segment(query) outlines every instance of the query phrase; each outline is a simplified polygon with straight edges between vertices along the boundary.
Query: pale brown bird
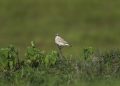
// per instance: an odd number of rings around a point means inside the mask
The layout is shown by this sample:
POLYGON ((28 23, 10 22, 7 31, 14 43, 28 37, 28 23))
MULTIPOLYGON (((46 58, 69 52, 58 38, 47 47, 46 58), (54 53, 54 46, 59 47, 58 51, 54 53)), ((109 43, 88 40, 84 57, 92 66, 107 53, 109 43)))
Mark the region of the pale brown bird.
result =
POLYGON ((56 34, 55 41, 56 44, 60 47, 71 46, 70 44, 61 37, 60 38, 59 34, 56 34))
POLYGON ((62 49, 61 51, 62 47, 68 46, 72 46, 70 44, 61 37, 60 38, 59 34, 56 34, 55 40, 55 44, 56 44, 59 50, 59 54, 62 59, 64 57, 62 53, 62 49))

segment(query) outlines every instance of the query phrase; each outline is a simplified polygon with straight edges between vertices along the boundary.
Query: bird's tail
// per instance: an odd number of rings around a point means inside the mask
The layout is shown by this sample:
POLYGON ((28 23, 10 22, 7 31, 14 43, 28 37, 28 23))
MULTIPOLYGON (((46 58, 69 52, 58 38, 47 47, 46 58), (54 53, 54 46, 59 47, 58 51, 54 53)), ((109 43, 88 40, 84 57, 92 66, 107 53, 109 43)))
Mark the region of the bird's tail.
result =
POLYGON ((71 47, 73 46, 70 44, 65 44, 66 46, 71 47))

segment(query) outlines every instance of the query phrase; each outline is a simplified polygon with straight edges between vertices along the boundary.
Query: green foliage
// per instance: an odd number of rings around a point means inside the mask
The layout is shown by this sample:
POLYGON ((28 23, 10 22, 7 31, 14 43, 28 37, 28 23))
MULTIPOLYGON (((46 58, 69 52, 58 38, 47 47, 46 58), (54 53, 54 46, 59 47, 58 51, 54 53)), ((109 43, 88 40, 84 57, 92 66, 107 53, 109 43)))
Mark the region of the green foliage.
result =
POLYGON ((93 57, 94 51, 95 49, 91 47, 89 47, 84 49, 83 50, 83 57, 85 60, 90 59, 93 57))
POLYGON ((39 65, 39 64, 44 65, 44 63, 46 67, 49 66, 54 65, 56 62, 58 55, 57 57, 57 52, 55 51, 50 52, 52 53, 46 54, 45 53, 40 51, 40 49, 36 48, 35 44, 32 40, 31 45, 31 46, 27 48, 27 53, 25 55, 27 60, 27 64, 31 64, 30 65, 35 67, 39 65))
POLYGON ((7 65, 8 63, 8 58, 7 60, 8 56, 8 48, 1 48, 0 51, 0 71, 4 69, 7 65))
POLYGON ((35 44, 32 40, 31 45, 31 46, 27 48, 27 52, 25 53, 26 61, 27 59, 26 64, 30 65, 34 67, 36 67, 40 64, 43 63, 44 54, 39 50, 41 49, 36 48, 35 44))
POLYGON ((1 64, 0 68, 8 68, 10 70, 15 69, 17 64, 19 64, 18 51, 13 45, 11 45, 7 48, 1 48, 0 51, 0 66, 1 64))
POLYGON ((11 69, 15 68, 16 64, 20 63, 19 62, 18 54, 18 50, 12 45, 11 44, 8 48, 8 55, 7 59, 8 61, 8 65, 9 69, 11 69))
POLYGON ((46 66, 47 67, 48 66, 55 65, 56 62, 58 57, 58 53, 56 51, 52 51, 52 52, 46 55, 44 59, 44 63, 46 66))
POLYGON ((74 58, 68 57, 64 59, 60 59, 58 56, 58 55, 57 51, 52 51, 49 53, 47 53, 47 54, 41 51, 36 46, 34 41, 32 41, 31 44, 31 46, 27 47, 27 50, 25 54, 25 58, 21 62, 18 57, 18 50, 12 45, 11 45, 7 48, 1 48, 0 51, 0 85, 14 85, 16 86, 23 85, 34 86, 32 85, 40 86, 38 85, 47 86, 57 86, 55 85, 62 86, 79 86, 80 84, 81 83, 86 82, 84 83, 89 83, 89 81, 102 80, 102 79, 107 80, 112 78, 117 79, 115 78, 120 79, 120 50, 118 49, 110 50, 105 52, 95 51, 95 49, 91 47, 90 47, 83 49, 82 55, 79 57, 83 57, 85 59, 74 58), (7 84, 4 83, 9 83, 7 84))

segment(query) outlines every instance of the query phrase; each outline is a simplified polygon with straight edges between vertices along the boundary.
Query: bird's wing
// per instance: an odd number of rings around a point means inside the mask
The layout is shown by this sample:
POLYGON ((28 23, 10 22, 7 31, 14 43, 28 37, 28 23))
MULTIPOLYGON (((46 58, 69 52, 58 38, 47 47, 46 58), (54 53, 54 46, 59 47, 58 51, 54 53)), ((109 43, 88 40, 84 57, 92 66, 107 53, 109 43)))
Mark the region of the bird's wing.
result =
POLYGON ((64 38, 59 37, 59 42, 66 44, 68 44, 68 42, 63 39, 64 38))

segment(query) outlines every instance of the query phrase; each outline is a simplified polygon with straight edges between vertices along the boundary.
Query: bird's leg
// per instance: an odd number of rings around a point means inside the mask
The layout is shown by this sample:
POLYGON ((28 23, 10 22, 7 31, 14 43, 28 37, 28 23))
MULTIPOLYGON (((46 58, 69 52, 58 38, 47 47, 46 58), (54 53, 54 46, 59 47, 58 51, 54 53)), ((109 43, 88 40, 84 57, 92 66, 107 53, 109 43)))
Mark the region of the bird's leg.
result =
POLYGON ((59 51, 58 50, 60 58, 62 59, 63 57, 62 50, 62 46, 61 48, 58 44, 57 46, 59 51))
POLYGON ((61 59, 63 59, 62 48, 63 47, 59 47, 59 48, 61 59))

